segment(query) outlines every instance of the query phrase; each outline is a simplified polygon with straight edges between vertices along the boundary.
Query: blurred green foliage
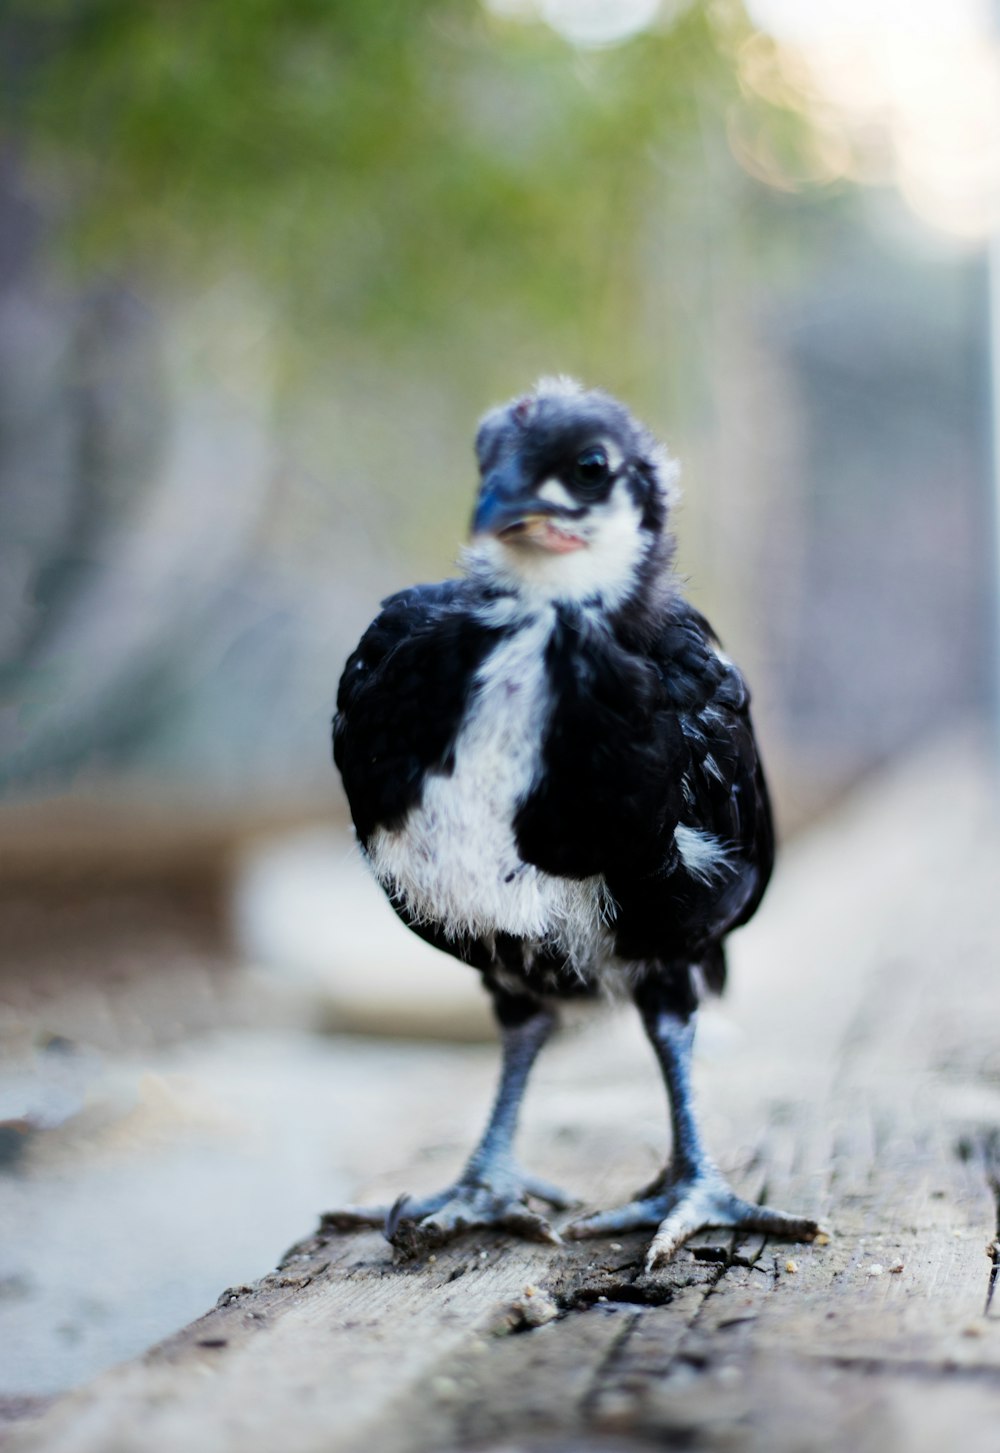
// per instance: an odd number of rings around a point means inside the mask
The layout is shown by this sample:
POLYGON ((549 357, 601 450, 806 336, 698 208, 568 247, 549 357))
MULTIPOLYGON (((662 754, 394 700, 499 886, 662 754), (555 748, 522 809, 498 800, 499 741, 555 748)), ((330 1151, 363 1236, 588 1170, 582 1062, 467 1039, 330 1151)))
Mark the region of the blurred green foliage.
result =
POLYGON ((6 115, 36 174, 47 175, 67 205, 59 246, 72 265, 155 277, 186 291, 223 274, 245 274, 300 339, 398 334, 402 338, 443 330, 454 342, 480 329, 482 309, 492 307, 538 330, 572 328, 583 308, 598 335, 620 334, 649 277, 648 219, 655 210, 690 202, 692 151, 696 160, 724 139, 726 110, 739 98, 734 59, 750 28, 736 0, 694 3, 617 47, 581 52, 542 23, 500 17, 473 0, 257 0, 8 0, 6 115))

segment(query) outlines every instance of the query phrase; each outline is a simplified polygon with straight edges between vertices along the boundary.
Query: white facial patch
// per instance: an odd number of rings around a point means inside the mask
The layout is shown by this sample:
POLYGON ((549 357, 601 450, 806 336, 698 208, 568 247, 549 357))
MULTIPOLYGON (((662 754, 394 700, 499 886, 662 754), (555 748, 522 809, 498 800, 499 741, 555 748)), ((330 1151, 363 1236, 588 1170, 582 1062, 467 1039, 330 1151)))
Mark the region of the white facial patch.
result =
POLYGON ((563 554, 552 553, 515 538, 507 542, 491 536, 477 537, 465 558, 470 568, 484 572, 500 586, 517 592, 531 609, 559 600, 579 603, 599 597, 610 610, 616 608, 635 587, 639 565, 649 546, 649 537, 641 527, 641 513, 624 480, 618 480, 606 500, 589 507, 585 516, 572 522, 572 532, 583 540, 583 547, 563 554))
POLYGON ((368 858, 382 886, 419 921, 440 923, 451 938, 467 935, 491 940, 495 932, 509 933, 537 947, 551 948, 582 976, 611 953, 610 898, 601 876, 578 881, 548 875, 520 859, 512 821, 541 772, 540 753, 550 702, 544 662, 546 645, 556 620, 550 608, 525 622, 514 636, 498 645, 480 668, 477 683, 456 742, 454 768, 450 775, 429 774, 421 801, 398 830, 378 829, 368 844, 368 858))
POLYGON ((554 478, 545 481, 535 492, 539 499, 552 504, 560 508, 574 510, 579 508, 579 503, 562 482, 554 478))

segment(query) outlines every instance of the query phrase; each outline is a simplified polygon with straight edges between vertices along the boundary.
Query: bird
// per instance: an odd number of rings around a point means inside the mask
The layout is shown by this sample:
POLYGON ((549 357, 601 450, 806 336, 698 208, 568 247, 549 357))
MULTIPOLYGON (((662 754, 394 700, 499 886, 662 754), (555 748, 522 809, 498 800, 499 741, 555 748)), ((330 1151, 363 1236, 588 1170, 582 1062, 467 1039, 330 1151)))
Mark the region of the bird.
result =
POLYGON ((479 972, 499 1026, 502 1071, 484 1134, 457 1179, 435 1194, 325 1213, 328 1227, 379 1225, 401 1255, 415 1257, 472 1228, 493 1227, 542 1242, 651 1230, 645 1267, 652 1273, 703 1228, 734 1228, 805 1241, 820 1234, 818 1222, 745 1200, 734 1191, 704 1145, 692 1092, 691 1061, 698 1006, 726 983, 726 937, 752 917, 768 885, 774 857, 772 814, 743 678, 702 614, 686 600, 675 565, 671 513, 678 497, 678 464, 650 432, 612 395, 558 375, 484 414, 475 438, 479 485, 460 576, 390 595, 346 663, 338 690, 332 742, 362 854, 399 917, 415 934, 479 972), (623 1205, 578 1217, 557 1232, 550 1214, 573 1209, 572 1197, 522 1167, 513 1152, 518 1116, 529 1075, 567 1000, 632 1000, 661 1070, 668 1102, 672 1142, 661 1174, 623 1205))

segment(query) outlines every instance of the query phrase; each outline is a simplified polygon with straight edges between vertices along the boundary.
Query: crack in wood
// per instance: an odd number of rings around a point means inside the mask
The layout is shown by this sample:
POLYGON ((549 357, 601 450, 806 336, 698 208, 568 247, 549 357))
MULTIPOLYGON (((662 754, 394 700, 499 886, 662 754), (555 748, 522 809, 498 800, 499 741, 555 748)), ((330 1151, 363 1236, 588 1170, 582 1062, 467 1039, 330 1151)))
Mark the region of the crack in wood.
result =
POLYGON ((986 1244, 986 1254, 989 1260, 987 1287, 983 1312, 984 1317, 989 1317, 1000 1274, 1000 1129, 993 1127, 986 1131, 963 1136, 956 1142, 954 1149, 959 1159, 964 1162, 976 1161, 980 1164, 993 1202, 994 1218, 991 1237, 986 1244))
POLYGON ((948 1383, 953 1381, 970 1382, 984 1382, 1000 1388, 1000 1367, 983 1363, 960 1364, 918 1359, 900 1359, 851 1355, 828 1355, 805 1353, 801 1359, 811 1367, 834 1367, 841 1370, 861 1372, 868 1375, 887 1375, 948 1383))
POLYGON ((600 1303, 623 1303, 645 1308, 666 1306, 675 1298, 676 1290, 672 1285, 651 1283, 642 1284, 637 1280, 616 1282, 603 1281, 590 1285, 584 1284, 558 1298, 561 1307, 567 1312, 588 1309, 600 1303))
POLYGON ((604 1357, 595 1369, 590 1385, 580 1401, 580 1414, 585 1423, 592 1422, 601 1399, 613 1381, 615 1372, 622 1362, 628 1344, 640 1322, 641 1312, 632 1312, 623 1322, 619 1334, 611 1344, 604 1357))
MULTIPOLYGON (((987 1182, 993 1197, 995 1213, 994 1234, 986 1248, 990 1261, 990 1268, 983 1316, 989 1316, 1000 1270, 1000 1176, 995 1169, 987 1172, 987 1182)), ((999 1148, 998 1137, 994 1133, 992 1153, 995 1159, 999 1148)))

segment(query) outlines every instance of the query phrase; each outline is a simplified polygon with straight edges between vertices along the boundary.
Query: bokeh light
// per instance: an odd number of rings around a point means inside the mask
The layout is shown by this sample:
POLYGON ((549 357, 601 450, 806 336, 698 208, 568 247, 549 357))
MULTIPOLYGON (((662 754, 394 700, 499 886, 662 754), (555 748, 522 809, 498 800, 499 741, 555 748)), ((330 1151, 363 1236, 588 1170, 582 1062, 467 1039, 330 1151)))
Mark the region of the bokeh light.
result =
POLYGON ((752 88, 806 109, 818 125, 857 153, 856 173, 876 181, 892 180, 921 219, 957 237, 976 242, 1000 226, 1000 40, 991 8, 978 0, 960 0, 951 6, 928 0, 907 4, 884 0, 833 6, 777 0, 752 0, 748 7, 752 19, 778 43, 764 67, 759 47, 743 56, 742 74, 752 88))

